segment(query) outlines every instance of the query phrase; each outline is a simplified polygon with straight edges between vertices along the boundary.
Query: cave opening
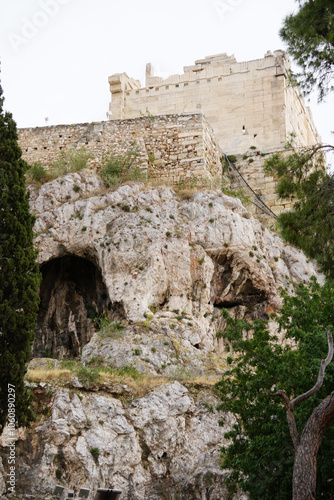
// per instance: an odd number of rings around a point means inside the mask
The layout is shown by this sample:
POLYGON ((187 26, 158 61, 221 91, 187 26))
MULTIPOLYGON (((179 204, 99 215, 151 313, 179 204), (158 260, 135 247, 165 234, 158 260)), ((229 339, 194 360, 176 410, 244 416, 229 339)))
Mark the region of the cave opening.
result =
POLYGON ((108 292, 100 270, 94 263, 84 258, 73 255, 66 255, 62 257, 53 259, 41 265, 42 280, 40 288, 40 304, 35 339, 32 351, 33 357, 47 357, 72 358, 79 355, 83 346, 89 342, 95 331, 94 324, 97 318, 111 307, 108 292))
POLYGON ((215 270, 211 282, 211 300, 214 306, 220 309, 224 308, 229 309, 234 307, 243 305, 252 308, 267 301, 266 291, 257 287, 253 282, 249 268, 245 267, 238 272, 234 272, 234 266, 232 261, 228 259, 226 255, 221 255, 213 259, 215 270))

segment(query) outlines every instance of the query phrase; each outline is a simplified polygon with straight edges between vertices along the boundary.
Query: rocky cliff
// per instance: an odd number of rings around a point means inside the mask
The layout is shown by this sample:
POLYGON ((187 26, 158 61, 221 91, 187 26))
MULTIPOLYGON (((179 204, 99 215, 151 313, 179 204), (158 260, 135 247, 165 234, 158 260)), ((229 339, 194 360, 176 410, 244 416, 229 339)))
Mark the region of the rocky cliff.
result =
POLYGON ((124 185, 114 190, 107 190, 100 179, 90 172, 79 172, 47 183, 39 189, 31 187, 31 209, 36 216, 35 241, 42 272, 41 303, 33 355, 37 359, 31 360, 29 384, 34 393, 38 418, 31 430, 19 430, 17 445, 17 485, 15 497, 5 496, 7 440, 6 431, 1 438, 0 492, 3 498, 49 498, 53 484, 62 483, 68 488, 88 487, 93 490, 113 485, 123 491, 121 499, 201 499, 220 500, 226 497, 223 472, 219 466, 219 452, 224 443, 224 428, 219 426, 219 415, 215 409, 217 402, 212 389, 225 367, 224 342, 216 340, 216 333, 225 327, 220 310, 227 307, 233 315, 247 319, 266 318, 280 306, 280 287, 292 288, 292 282, 306 282, 317 271, 303 254, 288 246, 251 216, 238 199, 227 196, 220 191, 184 192, 176 193, 165 187, 148 188, 142 184, 124 185), (84 371, 65 373, 63 358, 75 358, 84 371), (88 367, 105 369, 104 377, 89 378, 88 367), (132 386, 125 374, 136 374, 136 383, 132 386), (118 379, 112 378, 109 370, 118 370, 118 379))

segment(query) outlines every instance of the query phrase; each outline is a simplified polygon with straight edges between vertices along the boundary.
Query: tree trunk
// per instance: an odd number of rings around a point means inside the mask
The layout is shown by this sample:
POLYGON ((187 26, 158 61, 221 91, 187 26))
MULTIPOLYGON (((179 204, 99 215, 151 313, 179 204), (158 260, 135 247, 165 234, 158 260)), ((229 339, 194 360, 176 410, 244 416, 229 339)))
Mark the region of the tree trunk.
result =
POLYGON ((293 475, 293 500, 315 500, 317 464, 317 455, 324 433, 334 419, 334 391, 317 406, 308 420, 301 435, 300 442, 296 450, 295 455, 293 475))

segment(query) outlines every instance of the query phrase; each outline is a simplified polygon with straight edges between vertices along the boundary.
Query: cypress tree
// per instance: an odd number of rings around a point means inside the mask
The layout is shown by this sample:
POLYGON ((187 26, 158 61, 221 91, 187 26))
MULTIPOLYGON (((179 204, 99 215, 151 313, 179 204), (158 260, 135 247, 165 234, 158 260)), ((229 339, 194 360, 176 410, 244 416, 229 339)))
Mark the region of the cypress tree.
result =
POLYGON ((24 385, 24 378, 26 371, 26 364, 29 359, 31 347, 33 341, 39 302, 38 288, 40 281, 40 275, 39 268, 36 262, 36 252, 33 247, 33 232, 34 218, 29 211, 29 202, 25 184, 25 173, 27 169, 27 165, 21 157, 21 151, 18 145, 18 138, 16 124, 12 117, 11 113, 4 111, 3 105, 4 101, 2 88, 0 84, 0 432, 6 423, 8 412, 8 384, 15 388, 15 420, 17 425, 27 425, 32 418, 32 412, 29 408, 31 396, 24 385))

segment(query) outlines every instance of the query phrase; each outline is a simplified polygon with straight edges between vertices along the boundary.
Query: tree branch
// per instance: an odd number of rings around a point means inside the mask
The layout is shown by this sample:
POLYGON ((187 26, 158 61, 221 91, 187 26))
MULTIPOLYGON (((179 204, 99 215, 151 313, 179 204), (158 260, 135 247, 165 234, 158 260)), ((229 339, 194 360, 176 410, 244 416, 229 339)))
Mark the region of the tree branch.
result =
POLYGON ((313 388, 301 395, 291 401, 289 399, 285 392, 280 390, 271 396, 277 397, 281 397, 284 401, 289 429, 295 450, 296 450, 300 442, 300 437, 297 428, 294 414, 294 410, 296 405, 304 401, 310 397, 314 394, 319 390, 323 383, 324 376, 325 370, 328 365, 331 361, 333 357, 333 339, 332 334, 330 330, 327 331, 328 347, 328 354, 326 358, 321 361, 318 377, 317 381, 313 388))
POLYGON ((309 148, 305 150, 308 154, 309 152, 309 161, 319 150, 323 150, 325 151, 334 149, 334 146, 327 144, 325 145, 321 144, 319 145, 314 146, 311 148, 309 148))
POLYGON ((317 381, 314 387, 305 393, 299 396, 290 402, 291 409, 294 410, 295 406, 309 398, 319 390, 322 385, 324 377, 325 370, 328 365, 331 361, 333 357, 333 338, 332 334, 330 330, 327 331, 328 347, 328 354, 326 358, 321 361, 318 377, 317 381))
POLYGON ((271 395, 274 397, 281 397, 284 401, 285 406, 290 405, 290 401, 288 397, 284 391, 280 390, 275 393, 271 395))
POLYGON ((293 442, 294 448, 296 451, 300 442, 300 437, 297 428, 294 413, 294 408, 291 407, 291 403, 288 397, 285 392, 281 390, 272 395, 275 397, 281 397, 284 401, 285 406, 286 410, 287 419, 290 435, 293 442))

